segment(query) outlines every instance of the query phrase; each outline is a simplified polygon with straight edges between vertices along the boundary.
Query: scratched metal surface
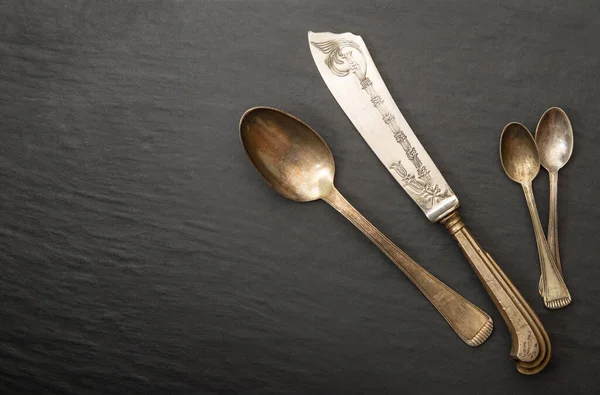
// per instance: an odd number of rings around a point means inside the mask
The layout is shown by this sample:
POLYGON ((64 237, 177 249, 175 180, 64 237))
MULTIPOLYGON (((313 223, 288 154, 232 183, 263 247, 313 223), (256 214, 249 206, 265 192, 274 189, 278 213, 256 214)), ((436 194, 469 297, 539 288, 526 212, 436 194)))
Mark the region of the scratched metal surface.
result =
MULTIPOLYGON (((38 2, 10 0, 0 2, 0 394, 193 393, 197 394, 418 393, 556 394, 597 392, 599 360, 597 279, 600 275, 597 259, 599 119, 599 51, 600 6, 595 0, 564 3, 506 1, 460 4, 418 0, 361 2, 349 1, 68 1, 38 2), (496 310, 446 231, 429 222, 384 169, 334 101, 313 64, 306 39, 307 30, 362 34, 392 95, 461 202, 462 213, 480 242, 493 254, 542 319, 553 343, 553 360, 537 377, 520 377, 509 358, 510 338, 496 310), (318 130, 330 145, 337 163, 336 184, 353 204, 420 263, 493 316, 497 329, 487 343, 475 350, 463 345, 425 299, 367 239, 324 203, 299 204, 282 199, 261 180, 241 150, 237 130, 240 114, 254 105, 272 105, 297 115, 318 130), (518 120, 533 129, 544 110, 552 105, 565 108, 575 129, 575 153, 560 177, 559 200, 561 253, 574 304, 562 311, 548 312, 537 294, 538 264, 533 234, 520 188, 505 177, 498 160, 498 140, 504 124, 518 120)), ((543 170, 534 185, 542 218, 547 218, 547 175, 543 170)))

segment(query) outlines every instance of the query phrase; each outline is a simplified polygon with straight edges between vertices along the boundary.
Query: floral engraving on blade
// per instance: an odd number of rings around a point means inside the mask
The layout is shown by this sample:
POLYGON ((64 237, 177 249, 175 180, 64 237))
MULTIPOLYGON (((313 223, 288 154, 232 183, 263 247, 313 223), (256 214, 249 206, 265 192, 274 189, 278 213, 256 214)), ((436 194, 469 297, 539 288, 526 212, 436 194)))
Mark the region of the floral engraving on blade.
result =
POLYGON ((397 173, 401 180, 401 183, 414 198, 421 204, 425 206, 430 207, 451 196, 447 190, 442 191, 440 187, 434 183, 426 183, 418 179, 407 171, 401 163, 401 161, 392 164, 389 168, 397 173))
POLYGON ((428 208, 447 197, 451 196, 447 189, 442 190, 433 180, 428 169, 421 161, 416 150, 408 140, 407 136, 400 128, 395 118, 388 110, 384 102, 377 92, 372 81, 368 78, 366 60, 359 45, 353 41, 344 38, 310 43, 326 55, 325 63, 335 76, 344 77, 353 74, 364 91, 369 95, 371 103, 379 112, 382 120, 393 134, 397 143, 401 145, 407 157, 412 163, 416 171, 416 176, 407 171, 399 162, 392 164, 389 168, 396 171, 409 191, 414 192, 424 206, 428 208))

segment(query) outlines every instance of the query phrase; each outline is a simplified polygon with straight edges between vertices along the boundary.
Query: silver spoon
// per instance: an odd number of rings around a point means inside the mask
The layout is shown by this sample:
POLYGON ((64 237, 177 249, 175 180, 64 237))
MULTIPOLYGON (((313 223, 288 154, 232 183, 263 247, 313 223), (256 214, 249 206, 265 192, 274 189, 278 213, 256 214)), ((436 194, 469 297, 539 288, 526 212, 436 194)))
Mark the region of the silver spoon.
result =
POLYGON ((321 199, 325 201, 342 214, 360 230, 396 264, 430 301, 442 315, 462 340, 471 346, 478 346, 488 338, 493 328, 492 320, 486 313, 451 289, 415 262, 361 215, 335 188, 333 182, 335 168, 332 154, 325 142, 313 129, 295 117, 275 109, 264 107, 257 107, 246 111, 240 122, 240 135, 243 146, 251 161, 268 184, 286 198, 300 202, 306 202, 321 199))
POLYGON ((540 293, 544 301, 545 306, 550 309, 558 309, 566 306, 571 303, 571 296, 557 267, 553 255, 542 228, 535 202, 532 186, 532 180, 538 175, 540 164, 539 156, 535 141, 526 127, 519 123, 509 123, 504 129, 501 136, 500 149, 501 163, 508 177, 512 180, 521 184, 525 195, 534 229, 539 256, 541 273, 540 286, 540 293))
POLYGON ((539 152, 541 164, 549 173, 550 192, 549 217, 547 237, 549 245, 553 251, 558 269, 562 273, 562 268, 559 251, 558 234, 557 193, 558 171, 567 163, 571 156, 573 149, 573 132, 570 121, 565 112, 561 109, 556 107, 552 107, 543 114, 536 128, 535 138, 539 152))

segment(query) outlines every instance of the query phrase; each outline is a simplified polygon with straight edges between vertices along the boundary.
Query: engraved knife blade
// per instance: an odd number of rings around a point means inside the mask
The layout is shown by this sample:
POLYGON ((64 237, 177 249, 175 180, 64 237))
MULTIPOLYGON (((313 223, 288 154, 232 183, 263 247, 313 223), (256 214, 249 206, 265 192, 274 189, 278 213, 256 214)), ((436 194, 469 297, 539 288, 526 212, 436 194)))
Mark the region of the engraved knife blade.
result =
POLYGON ((457 198, 415 135, 395 103, 383 81, 361 37, 350 33, 339 34, 308 32, 310 50, 322 77, 337 101, 356 128, 391 174, 423 211, 430 221, 436 222, 460 206, 457 198))
POLYGON ((337 101, 356 128, 389 171, 432 222, 437 222, 444 226, 458 243, 464 255, 475 271, 506 323, 512 338, 511 356, 515 361, 519 372, 530 375, 540 372, 547 364, 551 355, 551 344, 545 329, 536 314, 492 257, 477 241, 460 216, 458 209, 458 200, 400 112, 385 85, 361 37, 348 33, 339 34, 308 32, 310 50, 322 77, 337 101))

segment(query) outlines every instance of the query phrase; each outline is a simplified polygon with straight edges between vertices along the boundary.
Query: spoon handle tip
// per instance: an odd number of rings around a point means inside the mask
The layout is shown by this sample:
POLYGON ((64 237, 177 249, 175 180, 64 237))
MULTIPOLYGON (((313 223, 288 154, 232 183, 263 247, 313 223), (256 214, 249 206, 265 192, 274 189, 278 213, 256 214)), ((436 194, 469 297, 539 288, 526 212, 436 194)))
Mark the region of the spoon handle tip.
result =
POLYGON ((474 347, 478 346, 484 343, 489 337, 493 331, 493 321, 490 317, 481 329, 469 340, 464 340, 468 345, 474 347))
POLYGON ((572 301, 571 297, 569 296, 564 298, 545 302, 545 306, 549 309, 560 309, 565 307, 569 305, 572 301))

